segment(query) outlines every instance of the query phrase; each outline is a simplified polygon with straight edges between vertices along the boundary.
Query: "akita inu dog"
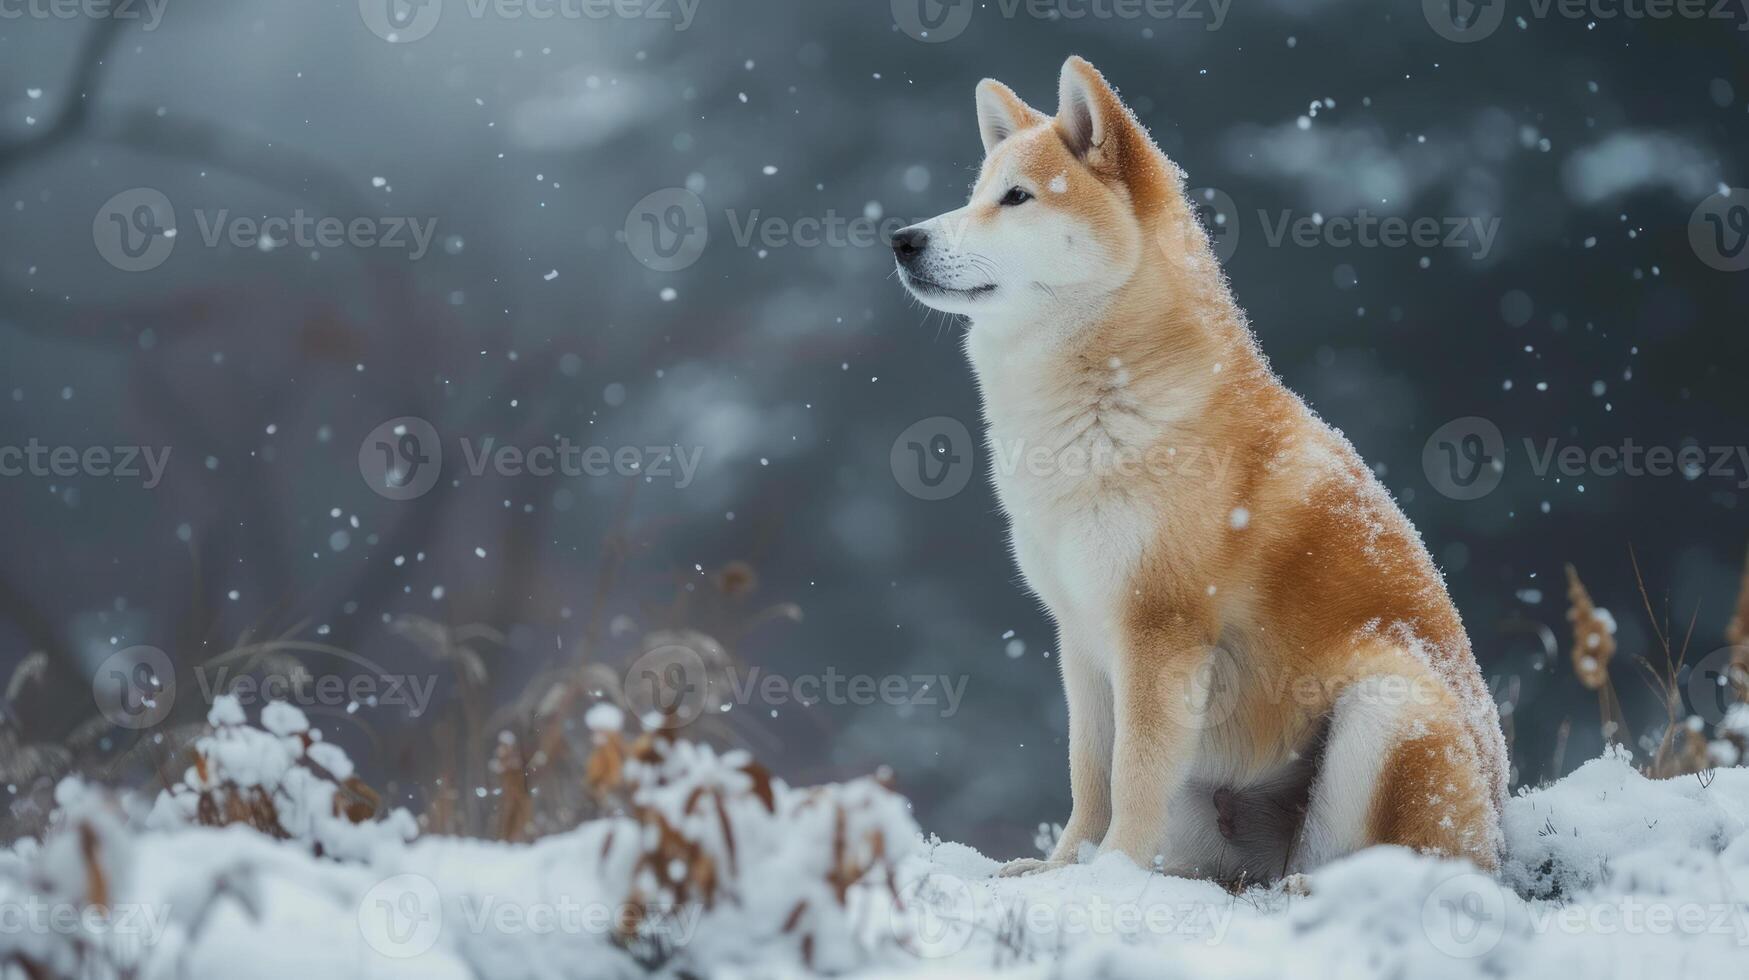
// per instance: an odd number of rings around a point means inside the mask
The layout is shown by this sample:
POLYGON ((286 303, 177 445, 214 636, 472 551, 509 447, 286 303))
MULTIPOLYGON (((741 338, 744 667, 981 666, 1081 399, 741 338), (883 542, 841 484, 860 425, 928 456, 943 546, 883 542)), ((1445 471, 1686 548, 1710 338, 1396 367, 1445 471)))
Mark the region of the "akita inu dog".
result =
POLYGON ((1072 812, 1050 859, 1013 861, 1003 873, 1039 871, 1074 861, 1085 843, 1173 873, 1262 882, 1305 871, 1369 844, 1392 843, 1496 866, 1507 757, 1496 710, 1441 578, 1413 528, 1349 443, 1280 383, 1258 348, 1184 191, 1184 178, 1091 64, 1071 57, 1061 71, 1057 115, 1042 115, 994 79, 978 84, 975 107, 986 157, 967 206, 898 232, 893 242, 902 281, 926 306, 970 318, 965 344, 981 390, 998 497, 1011 522, 1011 547, 1027 582, 1055 619, 1068 708, 1072 812))

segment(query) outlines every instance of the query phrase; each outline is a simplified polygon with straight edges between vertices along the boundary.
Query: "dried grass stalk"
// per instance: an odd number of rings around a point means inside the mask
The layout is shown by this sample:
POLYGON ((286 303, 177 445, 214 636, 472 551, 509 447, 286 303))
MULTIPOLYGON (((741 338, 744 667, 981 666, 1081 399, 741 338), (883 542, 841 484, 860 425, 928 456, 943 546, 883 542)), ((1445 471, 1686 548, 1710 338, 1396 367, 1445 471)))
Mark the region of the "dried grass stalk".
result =
POLYGON ((1574 672, 1583 686, 1591 690, 1602 690, 1609 682, 1608 667, 1617 649, 1612 627, 1614 622, 1598 610, 1572 564, 1566 564, 1570 607, 1567 615, 1573 630, 1573 643, 1571 654, 1574 672))
POLYGON ((1731 645, 1740 647, 1749 644, 1749 559, 1746 559, 1745 568, 1741 578, 1739 595, 1733 616, 1726 628, 1726 639, 1731 645))

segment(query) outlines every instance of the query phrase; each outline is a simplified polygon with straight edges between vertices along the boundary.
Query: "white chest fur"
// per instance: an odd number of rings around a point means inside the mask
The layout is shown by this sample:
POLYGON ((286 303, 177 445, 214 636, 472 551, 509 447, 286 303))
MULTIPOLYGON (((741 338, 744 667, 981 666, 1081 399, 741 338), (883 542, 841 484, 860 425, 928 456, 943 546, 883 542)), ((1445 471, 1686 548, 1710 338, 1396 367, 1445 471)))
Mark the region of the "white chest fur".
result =
POLYGON ((1079 508, 1058 501, 1032 508, 1009 507, 1011 541, 1017 562, 1028 584, 1062 624, 1108 633, 1115 628, 1146 542, 1152 535, 1150 516, 1123 501, 1093 502, 1079 508))
POLYGON ((1011 524, 1011 545, 1024 578, 1065 629, 1108 630, 1119 616, 1144 550, 1158 539, 1158 513, 1151 493, 1141 492, 1139 471, 1161 436, 1161 420, 1139 403, 1124 365, 1114 362, 1077 372, 1074 361, 1041 341, 1018 341, 996 329, 980 335, 981 323, 967 343, 980 382, 988 422, 987 447, 994 487, 1011 524))

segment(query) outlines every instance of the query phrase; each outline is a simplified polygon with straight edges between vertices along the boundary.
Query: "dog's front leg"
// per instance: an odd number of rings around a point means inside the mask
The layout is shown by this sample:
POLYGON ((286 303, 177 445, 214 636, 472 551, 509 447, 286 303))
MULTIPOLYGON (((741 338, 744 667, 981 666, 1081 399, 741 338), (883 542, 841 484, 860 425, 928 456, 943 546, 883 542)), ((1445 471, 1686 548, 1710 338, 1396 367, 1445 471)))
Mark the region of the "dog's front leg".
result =
POLYGON ((1002 875, 1021 875, 1051 870, 1076 862, 1082 843, 1098 844, 1105 836, 1111 817, 1111 765, 1114 737, 1112 684, 1109 675, 1088 649, 1060 637, 1060 666, 1068 709, 1072 811, 1049 858, 1012 860, 1001 869, 1002 875))
POLYGON ((1143 642, 1123 651, 1115 673, 1115 733, 1112 780, 1112 821, 1099 853, 1119 851, 1144 868, 1153 868, 1160 859, 1171 815, 1167 806, 1189 774, 1200 727, 1196 718, 1201 708, 1207 646, 1186 632, 1174 629, 1165 635, 1151 629, 1143 642))
POLYGON ((1111 818, 1111 772, 1114 744, 1114 705, 1111 678, 1099 663, 1091 659, 1088 652, 1065 644, 1060 665, 1069 709, 1071 813, 1050 859, 1054 863, 1073 863, 1083 843, 1099 844, 1107 833, 1111 818))

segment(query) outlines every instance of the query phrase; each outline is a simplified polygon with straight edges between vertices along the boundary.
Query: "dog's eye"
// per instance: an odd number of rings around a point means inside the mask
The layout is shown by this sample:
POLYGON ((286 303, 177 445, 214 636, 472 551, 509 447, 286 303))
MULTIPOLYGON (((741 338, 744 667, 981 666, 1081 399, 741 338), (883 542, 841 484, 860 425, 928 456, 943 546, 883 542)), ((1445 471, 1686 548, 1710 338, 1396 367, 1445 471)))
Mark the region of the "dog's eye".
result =
POLYGON ((1006 207, 1016 206, 1031 200, 1033 196, 1021 187, 1017 186, 1010 188, 999 201, 1000 205, 1006 207))

